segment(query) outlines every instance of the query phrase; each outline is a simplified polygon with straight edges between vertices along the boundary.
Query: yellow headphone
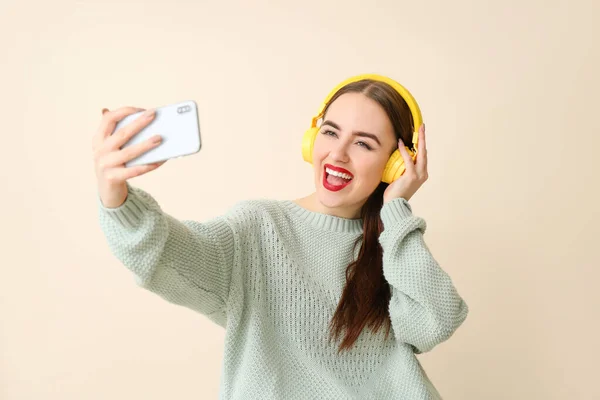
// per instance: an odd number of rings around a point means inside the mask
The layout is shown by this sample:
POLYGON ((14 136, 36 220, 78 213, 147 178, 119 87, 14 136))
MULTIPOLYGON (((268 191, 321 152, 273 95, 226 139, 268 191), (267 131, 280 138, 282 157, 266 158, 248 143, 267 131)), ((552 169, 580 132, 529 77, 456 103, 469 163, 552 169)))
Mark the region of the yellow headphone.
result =
MULTIPOLYGON (((415 150, 414 152, 407 146, 405 146, 410 156, 414 160, 417 153, 418 137, 418 131, 422 123, 422 118, 420 109, 416 101, 406 88, 395 81, 387 77, 375 74, 361 74, 345 80, 336 86, 328 95, 319 109, 318 113, 312 120, 311 127, 305 132, 302 142, 302 154, 305 161, 312 164, 312 157, 314 142, 319 131, 317 124, 318 120, 323 117, 323 112, 327 104, 339 89, 350 83, 365 79, 369 79, 387 83, 397 91, 403 98, 406 102, 411 112, 413 119, 414 129, 412 141, 415 150)), ((383 182, 390 183, 401 176, 405 170, 404 160, 399 150, 397 148, 389 158, 385 168, 381 179, 383 182)))

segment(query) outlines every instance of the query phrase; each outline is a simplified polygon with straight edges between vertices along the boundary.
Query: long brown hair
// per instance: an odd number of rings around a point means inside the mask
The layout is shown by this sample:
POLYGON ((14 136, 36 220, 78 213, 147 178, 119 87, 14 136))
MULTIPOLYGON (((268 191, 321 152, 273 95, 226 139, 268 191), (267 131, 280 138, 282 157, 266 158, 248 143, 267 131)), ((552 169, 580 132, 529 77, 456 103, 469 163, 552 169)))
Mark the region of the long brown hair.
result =
MULTIPOLYGON (((386 329, 386 340, 391 328, 388 307, 391 296, 391 289, 383 274, 383 250, 379 243, 379 236, 384 228, 379 214, 383 204, 383 195, 388 183, 381 182, 364 204, 361 210, 361 217, 363 221, 363 234, 354 245, 363 242, 356 260, 349 264, 346 270, 346 284, 336 310, 330 323, 330 339, 338 339, 343 329, 346 333, 337 352, 349 350, 366 326, 377 332, 383 325, 386 329)), ((360 93, 375 101, 383 108, 391 122, 397 139, 401 138, 404 143, 411 145, 412 141, 413 123, 411 112, 406 102, 394 88, 383 82, 366 79, 348 84, 336 92, 324 109, 324 115, 332 102, 344 93, 355 92, 360 93)))

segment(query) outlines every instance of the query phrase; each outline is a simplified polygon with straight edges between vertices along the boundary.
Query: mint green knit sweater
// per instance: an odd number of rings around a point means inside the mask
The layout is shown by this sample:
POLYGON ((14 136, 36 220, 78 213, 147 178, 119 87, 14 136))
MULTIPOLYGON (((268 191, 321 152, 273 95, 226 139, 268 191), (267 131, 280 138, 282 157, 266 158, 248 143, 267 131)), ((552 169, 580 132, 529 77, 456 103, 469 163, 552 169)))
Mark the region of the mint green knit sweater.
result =
POLYGON ((149 193, 128 184, 129 194, 124 204, 117 208, 105 208, 98 198, 100 223, 113 255, 132 272, 137 284, 172 303, 197 311, 225 329, 225 348, 219 399, 362 400, 404 399, 409 400, 441 399, 415 355, 429 351, 452 336, 468 315, 468 306, 459 295, 447 273, 436 262, 423 239, 427 223, 415 215, 405 199, 396 199, 384 205, 381 211, 384 230, 379 239, 384 251, 384 276, 391 286, 392 297, 388 307, 393 329, 386 341, 384 328, 375 334, 369 329, 364 330, 350 352, 337 353, 337 342, 329 342, 328 325, 344 288, 346 267, 357 254, 353 248, 355 240, 361 236, 362 224, 359 219, 347 219, 309 211, 289 200, 249 200, 239 202, 223 215, 201 222, 176 219, 164 212, 149 193))

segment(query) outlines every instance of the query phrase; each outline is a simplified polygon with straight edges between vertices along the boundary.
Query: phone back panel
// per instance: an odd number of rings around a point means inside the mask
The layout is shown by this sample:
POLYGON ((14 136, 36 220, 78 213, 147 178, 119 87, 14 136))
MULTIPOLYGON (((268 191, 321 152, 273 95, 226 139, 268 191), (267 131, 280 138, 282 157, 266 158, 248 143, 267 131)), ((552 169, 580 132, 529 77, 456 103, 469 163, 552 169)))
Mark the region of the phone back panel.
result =
MULTIPOLYGON (((160 145, 127 162, 127 167, 158 162, 178 157, 190 155, 199 151, 201 147, 201 140, 197 104, 191 100, 156 108, 156 113, 154 119, 138 133, 131 138, 122 148, 128 147, 144 141, 157 134, 161 135, 162 141, 160 145)), ((117 123, 114 131, 130 123, 142 115, 143 111, 129 115, 117 123)))

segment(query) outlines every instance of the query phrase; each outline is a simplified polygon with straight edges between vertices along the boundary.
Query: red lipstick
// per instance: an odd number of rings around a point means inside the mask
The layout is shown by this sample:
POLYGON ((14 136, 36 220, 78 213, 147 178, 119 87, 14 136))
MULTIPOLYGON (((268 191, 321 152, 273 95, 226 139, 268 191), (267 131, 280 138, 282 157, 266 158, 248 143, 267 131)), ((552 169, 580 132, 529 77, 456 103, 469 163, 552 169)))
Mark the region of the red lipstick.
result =
POLYGON ((351 183, 352 179, 348 180, 344 184, 340 185, 334 185, 330 184, 327 180, 327 176, 329 175, 326 171, 327 167, 328 168, 337 172, 345 173, 353 178, 353 174, 347 170, 343 168, 334 166, 330 164, 325 164, 323 171, 323 185, 327 190, 335 192, 341 190, 347 186, 351 183))

